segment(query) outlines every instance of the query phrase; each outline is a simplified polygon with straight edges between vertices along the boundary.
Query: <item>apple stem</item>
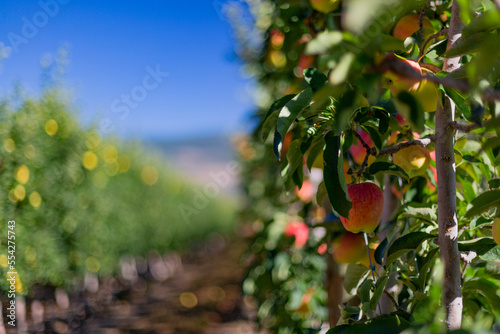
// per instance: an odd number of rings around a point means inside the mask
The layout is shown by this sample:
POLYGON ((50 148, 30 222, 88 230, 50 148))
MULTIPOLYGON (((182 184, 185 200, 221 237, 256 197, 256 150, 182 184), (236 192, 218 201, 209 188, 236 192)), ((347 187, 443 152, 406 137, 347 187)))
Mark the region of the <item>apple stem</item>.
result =
MULTIPOLYGON (((365 244, 366 246, 368 258, 370 266, 370 269, 372 276, 374 284, 375 284, 376 279, 375 278, 375 265, 373 264, 372 263, 370 255, 370 251, 369 246, 367 233, 365 232, 363 232, 365 244)), ((377 303, 378 312, 380 315, 381 313, 380 300, 378 304, 377 303)))
MULTIPOLYGON (((401 177, 398 177, 399 184, 401 192, 402 201, 403 209, 406 209, 406 203, 403 191, 403 182, 401 177)), ((419 276, 419 269, 417 260, 416 256, 416 252, 414 249, 412 252, 415 268, 417 275, 418 278, 419 276)), ((406 216, 406 228, 409 232, 410 229, 409 218, 410 217, 406 216)))
POLYGON ((375 277, 374 272, 375 266, 373 265, 371 260, 369 246, 367 234, 366 232, 363 232, 365 243, 367 251, 368 258, 370 266, 370 269, 372 273, 373 280, 375 281, 375 277))

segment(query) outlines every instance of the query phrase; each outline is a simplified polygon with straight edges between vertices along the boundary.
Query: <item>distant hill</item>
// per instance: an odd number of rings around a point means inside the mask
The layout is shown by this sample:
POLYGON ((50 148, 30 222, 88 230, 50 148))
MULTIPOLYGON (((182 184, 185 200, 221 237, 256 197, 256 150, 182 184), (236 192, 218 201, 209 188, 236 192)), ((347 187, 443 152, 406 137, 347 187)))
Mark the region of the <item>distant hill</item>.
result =
MULTIPOLYGON (((211 173, 217 173, 225 170, 228 163, 232 161, 237 161, 231 142, 230 136, 215 136, 213 137, 208 137, 191 139, 174 141, 161 141, 157 140, 148 142, 146 144, 164 153, 166 158, 170 161, 175 168, 196 182, 203 184, 214 181, 209 174, 211 173)), ((239 178, 232 177, 229 186, 221 190, 226 193, 238 193, 239 178)))

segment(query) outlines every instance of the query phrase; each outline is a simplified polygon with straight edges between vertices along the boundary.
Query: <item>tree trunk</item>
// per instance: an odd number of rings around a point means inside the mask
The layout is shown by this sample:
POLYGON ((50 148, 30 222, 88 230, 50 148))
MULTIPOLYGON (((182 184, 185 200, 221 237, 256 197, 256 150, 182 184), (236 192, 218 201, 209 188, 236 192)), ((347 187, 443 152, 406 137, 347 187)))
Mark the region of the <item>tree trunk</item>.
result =
MULTIPOLYGON (((384 208, 382 216, 380 225, 380 229, 383 229, 386 224, 391 221, 394 216, 395 211, 399 205, 399 201, 392 192, 391 188, 390 179, 389 175, 386 175, 384 182, 384 208)), ((395 310, 394 306, 391 300, 384 294, 383 294, 380 299, 379 306, 381 307, 376 309, 380 311, 380 314, 389 314, 395 310)), ((389 279, 385 289, 390 292, 394 292, 398 290, 396 278, 396 273, 392 274, 389 279)), ((380 232, 378 236, 380 241, 382 241, 386 238, 388 230, 383 230, 385 231, 380 232)))
POLYGON ((333 259, 332 254, 327 254, 327 281, 328 305, 329 314, 328 318, 331 329, 336 326, 340 318, 341 313, 338 306, 342 304, 343 296, 343 279, 341 275, 340 276, 339 265, 333 259))
MULTIPOLYGON (((455 106, 449 98, 445 97, 444 107, 439 100, 435 116, 436 126, 436 164, 438 183, 438 215, 440 255, 444 265, 444 282, 442 299, 446 310, 446 324, 449 331, 461 328, 462 312, 463 306, 461 288, 460 257, 457 240, 458 234, 458 225, 456 209, 456 185, 453 128, 449 125, 454 119, 455 106)), ((452 6, 452 14, 450 22, 447 50, 453 47, 460 38, 462 25, 459 16, 459 9, 456 0, 454 0, 452 6)), ((460 57, 445 59, 443 70, 450 72, 460 68, 460 57)))

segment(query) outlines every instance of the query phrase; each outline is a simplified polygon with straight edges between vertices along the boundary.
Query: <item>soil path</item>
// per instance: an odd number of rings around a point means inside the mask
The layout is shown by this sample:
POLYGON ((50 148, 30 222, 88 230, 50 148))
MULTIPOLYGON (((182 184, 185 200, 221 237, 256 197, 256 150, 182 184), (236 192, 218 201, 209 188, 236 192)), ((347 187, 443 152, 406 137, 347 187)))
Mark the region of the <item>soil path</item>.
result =
MULTIPOLYGON (((122 279, 109 279, 101 283, 97 293, 86 293, 79 296, 70 297, 70 307, 64 311, 55 301, 48 300, 37 303, 43 305, 43 320, 34 325, 36 309, 28 303, 29 333, 96 333, 113 334, 130 333, 151 334, 155 333, 246 334, 257 333, 256 326, 253 321, 255 310, 250 300, 241 296, 241 284, 245 274, 245 269, 241 262, 241 256, 248 244, 238 238, 226 242, 220 238, 215 241, 206 244, 198 250, 177 258, 174 265, 175 269, 171 277, 163 281, 156 280, 149 269, 130 284, 122 279)), ((7 328, 7 333, 17 333, 10 328, 7 328)))

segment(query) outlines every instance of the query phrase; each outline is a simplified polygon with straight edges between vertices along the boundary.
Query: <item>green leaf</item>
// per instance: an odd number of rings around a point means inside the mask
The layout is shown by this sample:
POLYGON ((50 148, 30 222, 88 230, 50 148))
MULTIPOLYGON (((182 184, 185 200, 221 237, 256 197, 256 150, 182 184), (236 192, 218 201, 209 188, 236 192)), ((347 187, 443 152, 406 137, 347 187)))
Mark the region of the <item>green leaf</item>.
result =
MULTIPOLYGON (((456 56, 474 52, 480 49, 484 45, 484 41, 492 37, 491 33, 486 32, 482 32, 463 38, 461 38, 455 47, 445 52, 443 57, 448 58, 456 56)), ((490 41, 486 42, 490 44, 490 41)))
POLYGON ((425 220, 431 222, 437 222, 437 215, 436 210, 435 208, 419 207, 408 207, 405 211, 401 213, 400 217, 411 217, 425 220))
POLYGON ((394 262, 398 258, 404 254, 410 251, 417 249, 421 245, 423 241, 428 239, 435 238, 437 236, 423 232, 413 232, 405 235, 395 240, 388 250, 388 255, 386 265, 387 266, 394 262))
POLYGON ((275 153, 279 159, 281 151, 281 146, 276 144, 281 143, 291 125, 295 120, 301 111, 310 104, 312 97, 313 93, 311 88, 307 88, 287 102, 280 111, 278 118, 275 134, 275 153))
POLYGON ((472 220, 471 221, 469 225, 469 230, 473 230, 478 228, 484 225, 492 223, 491 222, 491 221, 481 216, 480 216, 478 217, 477 217, 472 220))
POLYGON ((309 152, 307 159, 307 166, 310 171, 315 161, 318 157, 321 153, 322 155, 325 145, 325 141, 322 137, 314 144, 309 152))
POLYGON ((347 268, 344 280, 344 287, 349 293, 358 286, 361 280, 369 271, 369 269, 365 266, 361 264, 349 264, 347 268))
POLYGON ((466 212, 465 217, 470 218, 477 216, 497 206, 500 206, 500 190, 491 190, 483 193, 470 202, 470 209, 466 212))
POLYGON ((377 37, 376 42, 377 46, 379 47, 379 51, 386 52, 402 51, 406 49, 403 41, 399 39, 389 35, 386 34, 382 34, 377 37))
POLYGON ((304 78, 308 84, 309 84, 313 91, 314 92, 318 91, 320 89, 324 86, 328 79, 325 74, 324 74, 317 69, 315 68, 309 68, 304 70, 304 78))
POLYGON ((388 241, 387 238, 384 238, 384 239, 377 247, 374 254, 375 260, 377 264, 382 265, 385 251, 388 245, 388 241))
POLYGON ((430 251, 426 257, 425 257, 420 261, 418 261, 419 269, 419 275, 416 279, 415 282, 418 286, 421 292, 425 290, 425 285, 426 279, 430 271, 429 269, 433 263, 433 260, 439 250, 439 248, 435 248, 431 250, 430 251))
POLYGON ((488 182, 490 189, 493 189, 500 188, 500 178, 495 178, 493 179, 492 179, 488 182))
POLYGON ((375 310, 383 292, 388 282, 389 278, 388 276, 384 275, 377 280, 376 285, 375 292, 374 292, 372 297, 370 300, 370 309, 375 310))
POLYGON ((324 31, 319 33, 316 37, 307 44, 305 51, 306 54, 314 55, 315 54, 322 54, 328 52, 332 48, 338 45, 342 42, 344 38, 342 32, 338 31, 324 31))
POLYGON ((347 130, 345 131, 344 132, 344 140, 342 148, 342 149, 345 153, 351 146, 353 142, 354 136, 352 131, 351 130, 347 130))
POLYGON ((388 334, 396 334, 401 332, 410 327, 410 322, 403 317, 401 312, 395 312, 388 315, 382 315, 375 318, 366 320, 361 322, 358 322, 347 325, 343 325, 337 326, 329 330, 326 334, 377 334, 381 333, 388 334))
POLYGON ((471 109, 470 105, 466 102, 466 96, 463 95, 463 93, 455 89, 447 87, 444 87, 446 93, 455 103, 457 107, 463 114, 467 120, 470 120, 471 113, 471 109))
POLYGON ((495 246, 488 251, 483 254, 479 255, 479 256, 482 260, 494 262, 500 262, 500 248, 499 246, 495 246))
POLYGON ((302 167, 303 159, 303 155, 300 148, 301 144, 301 140, 293 140, 290 145, 287 154, 287 156, 289 167, 288 173, 291 175, 293 173, 300 167, 302 167))
POLYGON ((473 19, 462 31, 462 38, 466 38, 473 35, 477 33, 486 32, 496 29, 500 28, 500 12, 497 10, 487 10, 482 13, 473 19))
POLYGON ((495 310, 497 313, 500 308, 500 296, 498 296, 499 287, 498 283, 486 278, 480 278, 464 282, 463 286, 463 290, 466 291, 466 290, 479 291, 486 297, 488 301, 491 305, 491 309, 495 310))
POLYGON ((331 205, 338 214, 344 217, 348 218, 349 212, 352 207, 352 203, 349 198, 347 190, 347 186, 343 170, 343 156, 341 148, 341 138, 330 131, 325 136, 326 147, 324 153, 324 181, 331 205))
POLYGON ((387 131, 389 126, 390 114, 386 111, 379 108, 373 108, 375 109, 374 111, 375 115, 379 120, 379 130, 381 134, 385 134, 387 131))
POLYGON ((380 151, 382 147, 382 141, 380 135, 377 130, 372 127, 368 126, 362 126, 363 130, 368 133, 374 144, 378 152, 379 151, 380 151))
POLYGON ((347 80, 352 63, 353 64, 356 57, 353 53, 345 53, 342 57, 336 67, 330 72, 329 79, 330 83, 335 86, 339 85, 343 83, 347 80))
POLYGON ((463 160, 473 163, 479 163, 483 162, 483 160, 474 156, 470 155, 466 154, 468 155, 463 155, 463 160))
POLYGON ((497 246, 493 238, 489 237, 481 237, 483 238, 478 238, 470 240, 464 241, 458 241, 458 247, 460 252, 475 251, 478 255, 482 255, 487 253, 493 248, 497 246))
POLYGON ((283 97, 274 102, 271 106, 269 110, 264 119, 261 132, 261 137, 264 141, 268 137, 271 131, 276 125, 278 118, 279 114, 279 110, 283 108, 290 100, 296 96, 296 94, 291 94, 283 97))
POLYGON ((409 182, 409 177, 408 175, 402 168, 395 164, 387 162, 374 162, 369 166, 368 171, 369 174, 374 175, 379 174, 377 173, 388 174, 398 176, 403 178, 409 182))

